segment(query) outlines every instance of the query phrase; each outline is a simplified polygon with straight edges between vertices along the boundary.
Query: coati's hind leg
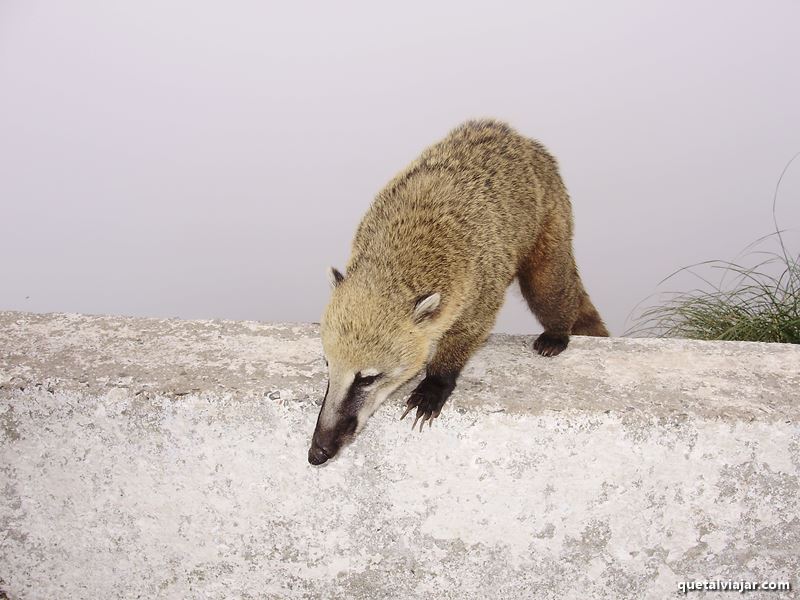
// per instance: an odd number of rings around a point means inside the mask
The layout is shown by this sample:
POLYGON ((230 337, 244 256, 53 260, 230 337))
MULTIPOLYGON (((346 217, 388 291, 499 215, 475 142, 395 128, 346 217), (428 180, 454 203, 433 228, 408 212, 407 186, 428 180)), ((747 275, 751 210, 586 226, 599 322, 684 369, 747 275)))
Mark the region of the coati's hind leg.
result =
POLYGON ((412 429, 421 418, 420 431, 427 420, 431 426, 433 419, 440 414, 442 408, 456 386, 456 381, 465 364, 478 348, 488 337, 503 299, 503 293, 483 295, 479 315, 477 310, 463 317, 449 330, 445 333, 437 346, 435 354, 427 366, 425 377, 411 394, 407 401, 407 407, 401 418, 405 417, 413 408, 417 409, 412 429))
POLYGON ((530 308, 545 329, 534 343, 534 349, 544 356, 556 356, 568 346, 569 334, 607 336, 608 332, 584 288, 579 276, 572 252, 571 223, 566 216, 555 213, 544 228, 532 251, 522 262, 517 274, 521 290, 530 308))

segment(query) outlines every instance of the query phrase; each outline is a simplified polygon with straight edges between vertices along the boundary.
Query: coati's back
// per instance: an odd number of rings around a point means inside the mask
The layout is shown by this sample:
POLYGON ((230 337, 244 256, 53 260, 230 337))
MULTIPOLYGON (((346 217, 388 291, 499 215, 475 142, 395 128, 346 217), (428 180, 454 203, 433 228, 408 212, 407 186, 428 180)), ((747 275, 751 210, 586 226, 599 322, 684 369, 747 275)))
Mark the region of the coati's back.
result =
POLYGON ((375 266, 393 279, 411 288, 448 289, 457 278, 479 276, 484 283, 505 288, 514 277, 522 257, 531 251, 543 220, 554 212, 571 223, 571 209, 554 159, 540 143, 520 135, 507 125, 490 119, 463 123, 441 141, 427 149, 380 192, 361 222, 355 237, 348 272, 356 272, 365 263, 375 266))

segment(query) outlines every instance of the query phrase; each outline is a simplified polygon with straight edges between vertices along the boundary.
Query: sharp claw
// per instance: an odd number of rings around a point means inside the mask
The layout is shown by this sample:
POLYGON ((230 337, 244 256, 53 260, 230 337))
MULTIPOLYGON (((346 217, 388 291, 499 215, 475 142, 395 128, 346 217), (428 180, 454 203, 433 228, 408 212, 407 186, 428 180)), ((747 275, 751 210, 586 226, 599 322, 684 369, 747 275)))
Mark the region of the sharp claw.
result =
POLYGON ((428 421, 432 420, 431 418, 431 414, 429 413, 424 413, 423 416, 422 420, 420 424, 420 429, 419 427, 420 434, 423 430, 423 428, 426 421, 428 421))
POLYGON ((422 415, 422 413, 418 412, 414 421, 412 424, 412 431, 414 430, 418 420, 419 420, 422 415))
POLYGON ((400 420, 403 420, 414 407, 412 404, 409 404, 404 412, 400 418, 400 420))

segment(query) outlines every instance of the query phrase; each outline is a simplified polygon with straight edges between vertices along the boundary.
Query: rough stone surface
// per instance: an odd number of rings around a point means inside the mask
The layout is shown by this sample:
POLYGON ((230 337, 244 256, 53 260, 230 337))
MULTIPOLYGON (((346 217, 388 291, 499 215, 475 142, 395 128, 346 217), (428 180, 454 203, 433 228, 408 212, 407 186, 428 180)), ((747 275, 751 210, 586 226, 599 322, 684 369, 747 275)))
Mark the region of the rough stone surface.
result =
POLYGON ((747 598, 793 597, 800 566, 800 347, 784 345, 673 340, 575 338, 565 353, 549 360, 532 354, 529 337, 495 335, 468 366, 453 397, 432 427, 421 434, 399 420, 404 394, 392 397, 353 444, 320 469, 306 463, 306 453, 326 381, 316 326, 300 325, 0 313, 0 589, 9 599, 218 598, 664 598, 677 596, 681 580, 791 580, 794 592, 748 593, 747 598))

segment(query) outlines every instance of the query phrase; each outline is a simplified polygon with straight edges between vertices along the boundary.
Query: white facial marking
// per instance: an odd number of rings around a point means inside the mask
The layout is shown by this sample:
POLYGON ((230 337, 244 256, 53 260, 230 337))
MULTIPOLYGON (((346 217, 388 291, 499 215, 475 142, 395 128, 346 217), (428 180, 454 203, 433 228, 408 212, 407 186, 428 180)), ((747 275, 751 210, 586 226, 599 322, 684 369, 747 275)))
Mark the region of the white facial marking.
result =
MULTIPOLYGON (((319 417, 321 426, 326 429, 334 429, 338 426, 341 405, 347 396, 355 378, 355 372, 338 372, 334 369, 329 369, 329 387, 327 397, 319 417)), ((356 433, 361 431, 367 421, 377 409, 405 380, 397 380, 405 370, 399 366, 389 373, 386 382, 382 378, 375 383, 364 388, 364 403, 358 412, 356 433)), ((373 376, 382 373, 374 367, 360 370, 361 376, 373 376)))
POLYGON ((399 387, 399 383, 394 385, 387 385, 378 390, 369 398, 367 400, 361 408, 357 416, 357 427, 356 432, 360 432, 370 417, 392 392, 399 387))
POLYGON ((320 414, 320 424, 327 429, 332 429, 336 427, 339 419, 338 415, 340 406, 346 397, 355 377, 355 373, 351 372, 337 373, 334 371, 329 371, 329 386, 327 396, 323 407, 320 414))

